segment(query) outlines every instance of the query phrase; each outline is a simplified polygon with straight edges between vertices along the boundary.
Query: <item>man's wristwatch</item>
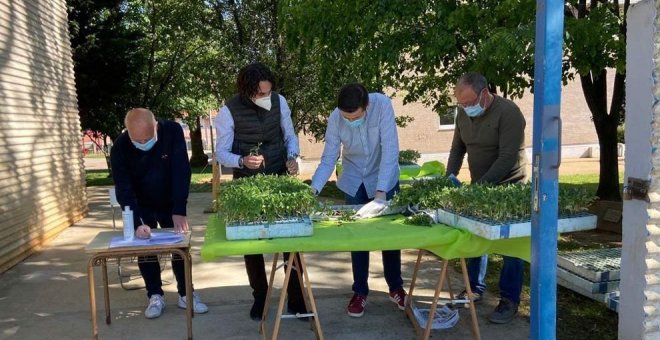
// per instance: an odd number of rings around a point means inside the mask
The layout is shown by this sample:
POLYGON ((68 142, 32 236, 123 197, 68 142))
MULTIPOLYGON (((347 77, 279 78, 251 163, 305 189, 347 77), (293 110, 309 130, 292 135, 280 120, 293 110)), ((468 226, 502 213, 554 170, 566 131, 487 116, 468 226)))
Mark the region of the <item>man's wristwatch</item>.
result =
POLYGON ((239 168, 243 168, 244 166, 244 158, 242 157, 240 157, 238 161, 238 166, 239 168))

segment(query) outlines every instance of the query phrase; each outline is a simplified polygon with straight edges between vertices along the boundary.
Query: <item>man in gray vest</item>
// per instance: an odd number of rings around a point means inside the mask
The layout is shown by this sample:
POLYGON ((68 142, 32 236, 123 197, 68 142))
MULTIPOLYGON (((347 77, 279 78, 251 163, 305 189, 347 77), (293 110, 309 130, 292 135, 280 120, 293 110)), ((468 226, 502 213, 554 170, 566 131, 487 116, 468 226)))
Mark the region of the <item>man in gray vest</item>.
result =
MULTIPOLYGON (((299 146, 291 118, 291 113, 285 98, 272 90, 275 83, 271 71, 262 63, 252 63, 241 69, 237 78, 237 94, 230 98, 220 110, 214 121, 218 136, 217 145, 217 158, 223 166, 234 168, 233 174, 234 179, 262 174, 282 175, 298 173, 297 157, 299 152, 299 146)), ((262 317, 268 286, 265 270, 263 254, 244 255, 248 277, 255 301, 250 312, 250 318, 260 321, 262 317)), ((307 313, 298 280, 291 279, 287 288, 289 313, 307 313)))

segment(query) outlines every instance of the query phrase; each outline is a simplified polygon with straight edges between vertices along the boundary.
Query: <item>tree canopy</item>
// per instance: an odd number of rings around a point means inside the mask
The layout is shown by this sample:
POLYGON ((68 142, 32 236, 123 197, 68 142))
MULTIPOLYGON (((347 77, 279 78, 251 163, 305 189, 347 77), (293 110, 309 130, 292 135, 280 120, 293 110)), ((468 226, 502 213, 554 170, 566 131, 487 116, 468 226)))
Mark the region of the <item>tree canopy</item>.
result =
MULTIPOLYGON (((306 1, 286 0, 283 10, 291 19, 285 22, 289 47, 298 49, 302 56, 313 56, 319 66, 317 87, 325 94, 336 84, 353 78, 373 87, 390 87, 407 102, 420 101, 441 114, 453 105, 452 92, 456 80, 463 72, 476 71, 487 76, 491 92, 517 99, 527 90, 533 90, 535 21, 536 2, 531 0, 484 0, 452 1, 442 0, 408 1, 404 0, 378 1, 357 0, 351 1, 310 0, 306 1)), ((600 182, 597 195, 604 199, 620 200, 616 151, 616 129, 623 111, 625 68, 625 21, 629 0, 621 7, 618 1, 592 1, 581 0, 565 2, 565 47, 562 78, 564 83, 576 77, 580 78, 585 98, 593 118, 601 149, 600 182), (615 83, 609 111, 607 105, 607 71, 616 69, 615 83)))
MULTIPOLYGON (((291 108, 296 129, 322 139, 328 113, 334 107, 337 89, 347 82, 360 82, 373 91, 388 91, 408 102, 420 101, 441 115, 453 106, 452 90, 456 79, 465 71, 477 71, 488 77, 490 90, 505 97, 518 98, 533 86, 536 0, 401 0, 379 1, 358 0, 344 1, 320 0, 209 0, 205 1, 145 0, 68 0, 82 127, 115 136, 120 132, 124 113, 131 107, 147 106, 165 118, 184 117, 194 127, 197 118, 216 108, 234 92, 235 77, 241 67, 251 62, 260 61, 270 66, 277 78, 276 90, 286 96, 291 108)), ((587 104, 592 114, 601 149, 601 180, 597 194, 604 199, 620 199, 616 153, 616 127, 620 124, 624 106, 626 14, 630 2, 571 0, 565 2, 565 44, 563 80, 580 79, 587 104), (607 104, 607 75, 613 68, 616 73, 611 104, 607 104)), ((407 117, 398 117, 404 126, 407 117)))

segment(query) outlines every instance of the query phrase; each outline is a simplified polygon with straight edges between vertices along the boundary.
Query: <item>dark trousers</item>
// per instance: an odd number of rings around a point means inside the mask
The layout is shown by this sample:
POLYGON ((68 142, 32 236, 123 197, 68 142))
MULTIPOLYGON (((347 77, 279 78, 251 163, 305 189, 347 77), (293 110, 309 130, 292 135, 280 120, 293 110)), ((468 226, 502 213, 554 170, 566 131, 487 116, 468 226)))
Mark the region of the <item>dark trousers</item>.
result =
MULTIPOLYGON (((253 297, 257 300, 265 300, 267 293, 268 285, 263 254, 254 254, 252 255, 244 255, 245 266, 250 286, 253 291, 253 297)), ((288 299, 288 305, 297 309, 301 309, 304 302, 301 287, 296 274, 293 270, 287 287, 288 299)), ((233 174, 233 179, 237 179, 250 176, 235 170, 233 174)), ((286 168, 282 168, 275 174, 282 175, 286 175, 286 168)), ((289 253, 284 253, 284 258, 287 262, 289 258, 289 253)), ((297 257, 298 263, 301 263, 297 257)))
MULTIPOLYGON (((253 296, 256 300, 265 299, 267 294, 268 285, 265 268, 264 258, 262 254, 256 254, 254 255, 245 255, 244 257, 246 270, 247 272, 250 285, 253 290, 253 296)), ((300 306, 304 303, 301 287, 295 270, 300 268, 294 267, 287 287, 288 299, 288 305, 293 307, 300 306)), ((290 253, 284 253, 285 261, 288 261, 290 253)), ((300 259, 298 255, 297 259, 299 264, 300 259)))
MULTIPOLYGON (((520 301, 520 297, 523 283, 523 274, 524 264, 523 260, 516 258, 507 256, 503 256, 503 264, 499 279, 500 297, 508 299, 519 305, 520 301)), ((469 258, 467 262, 469 280, 472 291, 483 295, 486 288, 485 277, 487 269, 488 259, 488 255, 474 258, 469 258)))
MULTIPOLYGON (((368 286, 369 266, 369 251, 355 251, 351 253, 353 277, 353 281, 352 290, 357 294, 364 295, 368 295, 369 290, 368 286)), ((388 285, 390 292, 396 291, 402 289, 403 283, 401 275, 401 254, 400 250, 391 250, 387 251, 382 251, 382 256, 385 279, 388 285)), ((366 192, 365 186, 362 184, 354 196, 346 195, 346 204, 354 205, 367 203, 371 201, 366 192)), ((391 199, 395 193, 399 191, 399 186, 397 182, 397 185, 387 193, 387 200, 391 199)))
MULTIPOLYGON (((145 283, 148 297, 150 297, 154 294, 165 295, 162 289, 161 270, 157 256, 140 256, 138 259, 138 266, 145 283)), ((159 224, 161 228, 173 228, 172 212, 169 210, 156 210, 140 207, 140 218, 149 226, 154 230, 159 224)), ((177 291, 180 296, 186 296, 185 275, 185 271, 183 259, 179 255, 173 254, 172 263, 173 272, 177 282, 177 291)))

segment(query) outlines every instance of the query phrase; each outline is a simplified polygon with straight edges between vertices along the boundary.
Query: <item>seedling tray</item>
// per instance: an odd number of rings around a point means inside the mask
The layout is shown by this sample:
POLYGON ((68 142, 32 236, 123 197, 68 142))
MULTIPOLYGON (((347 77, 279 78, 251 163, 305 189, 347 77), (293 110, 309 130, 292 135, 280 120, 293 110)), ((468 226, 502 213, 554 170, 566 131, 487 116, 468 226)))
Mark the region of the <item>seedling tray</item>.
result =
POLYGON ((577 288, 578 292, 592 294, 604 294, 613 292, 619 290, 619 285, 620 281, 618 280, 595 282, 589 280, 577 274, 560 267, 557 267, 557 277, 563 282, 569 283, 573 287, 577 288))
MULTIPOLYGON (((452 226, 469 231, 474 234, 490 240, 506 239, 520 237, 526 237, 531 236, 531 221, 512 221, 504 223, 499 223, 469 216, 463 216, 444 209, 426 211, 433 217, 435 223, 440 223, 452 226)), ((560 217, 558 220, 558 233, 595 229, 597 221, 597 216, 586 213, 569 217, 560 217)))
POLYGON ((301 218, 292 218, 280 220, 271 223, 265 222, 242 223, 244 224, 233 223, 226 225, 226 236, 227 240, 249 240, 262 239, 285 238, 311 236, 313 233, 313 226, 310 217, 303 217, 301 218))
POLYGON ((557 259, 557 265, 590 281, 595 282, 618 280, 620 279, 621 248, 610 248, 608 249, 598 249, 585 251, 565 252, 558 254, 557 259))
MULTIPOLYGON (((575 283, 573 278, 567 278, 565 273, 558 272, 557 279, 557 283, 562 286, 573 291, 591 299, 605 304, 607 308, 612 310, 618 313, 619 298, 620 294, 618 290, 615 290, 611 292, 603 293, 593 293, 590 288, 580 287, 580 285, 575 283)), ((569 274, 570 277, 575 274, 569 274)))

